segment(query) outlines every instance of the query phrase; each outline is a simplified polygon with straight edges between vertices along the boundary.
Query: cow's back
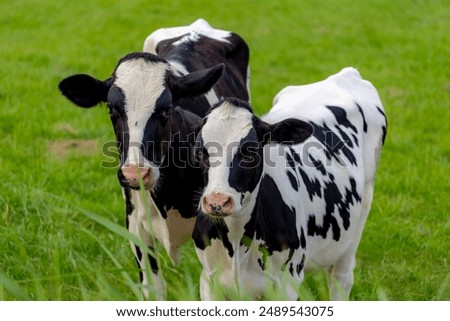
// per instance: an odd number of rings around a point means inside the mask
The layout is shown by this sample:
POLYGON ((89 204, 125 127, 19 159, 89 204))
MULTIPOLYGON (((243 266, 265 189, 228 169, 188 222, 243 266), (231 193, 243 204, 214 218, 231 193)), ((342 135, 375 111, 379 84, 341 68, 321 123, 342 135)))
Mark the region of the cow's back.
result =
POLYGON ((157 45, 161 42, 167 40, 181 37, 185 35, 200 32, 204 33, 207 32, 213 32, 214 30, 210 24, 205 20, 200 18, 194 22, 190 25, 186 26, 173 27, 167 28, 161 28, 153 32, 145 39, 143 49, 144 52, 149 52, 157 55, 157 45))
MULTIPOLYGON (((363 79, 356 69, 348 67, 322 81, 306 85, 285 87, 274 97, 272 109, 262 118, 269 123, 274 123, 287 118, 296 118, 322 126, 327 130, 334 126, 338 126, 349 131, 353 135, 343 138, 347 145, 354 144, 356 136, 357 142, 354 147, 356 153, 364 155, 363 162, 356 165, 364 165, 366 181, 372 181, 379 155, 374 152, 379 151, 384 141, 387 126, 382 103, 375 87, 368 81, 363 79), (349 124, 355 128, 357 133, 350 127, 345 126, 349 124)), ((314 144, 318 137, 313 135, 310 139, 304 142, 301 147, 314 144)), ((353 164, 347 160, 347 164, 353 164)))
POLYGON ((370 82, 363 80, 354 68, 345 68, 339 73, 319 82, 302 86, 289 86, 278 93, 274 100, 274 105, 268 114, 263 117, 266 122, 274 123, 287 118, 296 118, 309 122, 314 128, 314 134, 302 144, 290 146, 282 145, 275 148, 265 148, 277 161, 276 166, 266 166, 265 173, 273 177, 285 198, 284 202, 297 210, 297 229, 306 225, 308 235, 306 268, 311 269, 317 266, 327 267, 333 264, 352 243, 352 240, 362 227, 360 221, 364 221, 363 200, 366 196, 367 186, 372 186, 386 125, 381 102, 375 89, 370 82), (286 169, 280 176, 280 168, 286 169))
POLYGON ((208 22, 203 19, 199 19, 187 26, 168 28, 162 28, 155 31, 147 37, 144 43, 143 51, 154 53, 168 61, 171 65, 174 72, 183 75, 196 70, 213 67, 218 64, 223 63, 225 66, 224 74, 211 91, 205 95, 210 105, 215 103, 224 98, 231 97, 236 97, 248 101, 250 97, 249 78, 249 48, 246 42, 236 33, 224 30, 213 28, 208 22))

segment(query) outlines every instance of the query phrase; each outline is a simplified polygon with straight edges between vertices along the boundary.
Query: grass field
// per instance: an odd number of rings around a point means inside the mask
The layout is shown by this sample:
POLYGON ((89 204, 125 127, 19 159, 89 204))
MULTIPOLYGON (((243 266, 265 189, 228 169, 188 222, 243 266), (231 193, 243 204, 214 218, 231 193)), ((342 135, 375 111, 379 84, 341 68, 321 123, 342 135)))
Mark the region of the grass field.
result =
MULTIPOLYGON (((346 66, 354 66, 378 88, 389 120, 388 134, 377 178, 373 205, 358 253, 352 300, 450 300, 450 165, 450 20, 450 3, 442 0, 379 0, 255 1, 247 0, 225 1, 78 1, 23 0, 0 2, 0 300, 139 300, 138 274, 128 242, 120 232, 110 230, 124 225, 124 205, 114 169, 101 167, 101 146, 114 137, 105 107, 83 110, 72 106, 58 93, 57 84, 64 76, 75 73, 89 73, 103 79, 109 76, 119 58, 132 51, 139 51, 146 36, 156 28, 188 24, 200 17, 207 19, 213 26, 238 32, 251 47, 251 89, 254 108, 260 114, 268 110, 273 96, 286 85, 307 83, 322 79, 346 66)), ((182 250, 182 264, 176 267, 161 258, 169 285, 169 300, 197 300, 200 268, 191 243, 182 250)), ((302 299, 327 299, 324 273, 316 273, 308 276, 302 290, 302 299)))

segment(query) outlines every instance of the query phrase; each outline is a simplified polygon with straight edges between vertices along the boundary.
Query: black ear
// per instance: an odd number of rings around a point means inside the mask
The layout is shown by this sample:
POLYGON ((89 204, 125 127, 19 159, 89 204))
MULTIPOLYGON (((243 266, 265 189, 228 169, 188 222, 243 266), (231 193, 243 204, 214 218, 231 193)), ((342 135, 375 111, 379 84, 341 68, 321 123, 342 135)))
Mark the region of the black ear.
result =
POLYGON ((259 136, 261 140, 264 144, 272 142, 274 143, 291 145, 294 144, 298 144, 304 141, 312 135, 313 131, 313 127, 306 122, 293 118, 289 118, 274 124, 268 124, 260 120, 259 119, 259 124, 256 125, 259 130, 257 130, 259 136))
POLYGON ((181 77, 177 78, 172 78, 172 81, 170 83, 170 88, 174 101, 181 98, 190 96, 194 96, 206 93, 215 85, 222 75, 226 66, 222 63, 214 67, 202 70, 196 71, 181 77))
POLYGON ((102 102, 107 102, 107 96, 110 86, 110 79, 103 81, 98 80, 86 74, 76 74, 63 79, 59 84, 59 89, 63 95, 75 104, 81 107, 88 108, 92 107, 102 102))

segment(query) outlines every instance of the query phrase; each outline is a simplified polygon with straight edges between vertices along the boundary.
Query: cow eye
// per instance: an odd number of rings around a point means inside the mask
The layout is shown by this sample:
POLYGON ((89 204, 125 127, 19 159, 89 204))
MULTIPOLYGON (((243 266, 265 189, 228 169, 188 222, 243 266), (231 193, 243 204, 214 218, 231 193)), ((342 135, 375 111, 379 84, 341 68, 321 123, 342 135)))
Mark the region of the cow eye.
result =
POLYGON ((205 167, 209 167, 209 160, 207 156, 206 158, 202 148, 198 148, 195 153, 194 155, 195 161, 199 163, 199 164, 204 166, 205 167))
POLYGON ((202 162, 203 158, 203 153, 201 148, 197 148, 194 155, 195 161, 199 162, 200 163, 202 162))
POLYGON ((245 150, 241 150, 240 157, 240 166, 245 167, 247 168, 256 166, 258 164, 259 160, 259 159, 255 151, 245 150))
POLYGON ((254 163, 254 157, 251 155, 242 155, 241 158, 241 162, 242 162, 244 166, 248 166, 254 163))
POLYGON ((120 114, 117 109, 118 108, 113 107, 112 105, 108 104, 109 114, 111 118, 117 118, 121 115, 120 114))
POLYGON ((244 162, 249 163, 253 161, 253 157, 250 155, 242 154, 241 156, 241 160, 244 162))
POLYGON ((166 120, 169 118, 170 113, 170 109, 166 108, 168 109, 163 109, 160 114, 163 119, 166 120))

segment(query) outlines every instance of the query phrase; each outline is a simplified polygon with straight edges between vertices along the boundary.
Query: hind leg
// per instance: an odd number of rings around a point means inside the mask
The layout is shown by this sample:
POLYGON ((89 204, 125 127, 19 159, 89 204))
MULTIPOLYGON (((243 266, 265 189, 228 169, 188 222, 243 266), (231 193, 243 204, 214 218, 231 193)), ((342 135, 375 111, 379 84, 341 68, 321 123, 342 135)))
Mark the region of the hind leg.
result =
POLYGON ((352 254, 345 255, 336 262, 331 268, 330 273, 328 277, 328 284, 330 296, 330 300, 337 301, 344 300, 348 300, 350 292, 352 288, 354 281, 353 270, 355 266, 355 258, 354 253, 352 254))
POLYGON ((331 268, 330 275, 328 281, 330 296, 330 300, 348 300, 354 281, 353 271, 356 264, 356 254, 367 217, 369 213, 372 201, 373 193, 373 184, 371 183, 365 185, 362 201, 361 214, 352 242, 349 247, 339 259, 335 262, 331 268))

